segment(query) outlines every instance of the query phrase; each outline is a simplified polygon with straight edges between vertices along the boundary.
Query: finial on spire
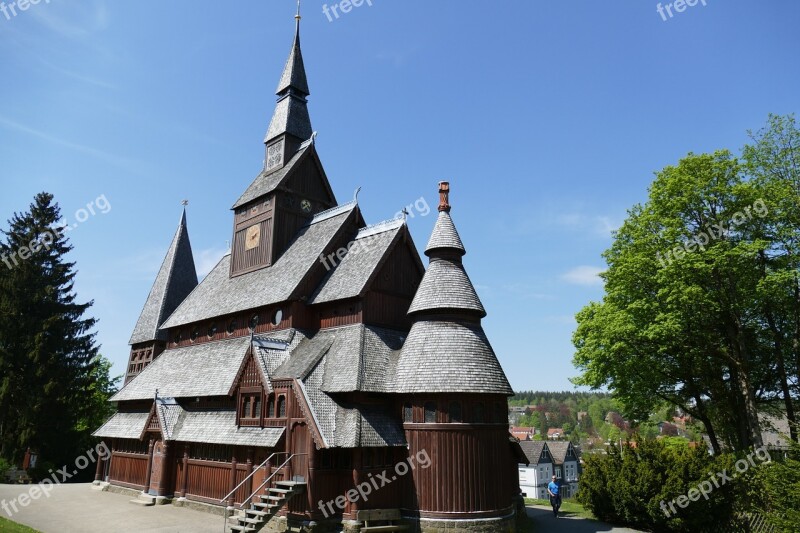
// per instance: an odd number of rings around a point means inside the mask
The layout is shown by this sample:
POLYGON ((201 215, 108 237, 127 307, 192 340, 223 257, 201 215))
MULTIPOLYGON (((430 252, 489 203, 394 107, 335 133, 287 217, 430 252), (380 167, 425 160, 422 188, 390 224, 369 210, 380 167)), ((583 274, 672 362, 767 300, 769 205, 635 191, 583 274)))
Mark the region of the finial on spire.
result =
POLYGON ((296 34, 300 35, 299 34, 299 29, 301 17, 300 11, 301 5, 301 0, 297 0, 297 11, 295 16, 296 24, 296 34))
POLYGON ((440 203, 438 209, 439 212, 450 212, 451 208, 449 201, 449 195, 450 187, 449 182, 443 181, 439 183, 440 203))
POLYGON ((184 199, 183 201, 182 199, 181 205, 185 207, 188 206, 189 202, 188 199, 184 199))

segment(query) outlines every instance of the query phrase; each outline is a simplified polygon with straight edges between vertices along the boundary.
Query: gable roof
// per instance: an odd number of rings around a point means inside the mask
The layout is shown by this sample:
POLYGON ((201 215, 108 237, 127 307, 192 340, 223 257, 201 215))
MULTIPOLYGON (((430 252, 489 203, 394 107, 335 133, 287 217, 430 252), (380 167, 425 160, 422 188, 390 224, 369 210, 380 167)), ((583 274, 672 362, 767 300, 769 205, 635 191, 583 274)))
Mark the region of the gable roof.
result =
POLYGON ((159 328, 165 320, 197 285, 198 281, 186 222, 186 214, 184 210, 177 230, 161 266, 135 327, 129 342, 130 345, 157 340, 166 340, 165 333, 159 328))
POLYGON ((310 415, 322 434, 324 447, 341 447, 345 448, 364 447, 406 446, 405 436, 399 417, 391 415, 386 406, 376 405, 359 405, 346 403, 323 391, 322 386, 325 373, 324 358, 314 368, 304 380, 300 381, 300 390, 311 411, 310 415))
POLYGON ((193 346, 171 349, 163 353, 111 398, 112 401, 151 399, 157 389, 164 397, 179 398, 227 395, 250 343, 250 337, 239 337, 233 339, 204 343, 193 346))
POLYGON ((236 209, 256 199, 272 192, 285 184, 293 171, 309 158, 313 160, 323 178, 323 184, 331 198, 335 198, 328 182, 314 144, 310 140, 303 143, 297 151, 289 159, 284 166, 268 171, 263 169, 231 208, 236 209))
POLYGON ((320 260, 320 256, 326 251, 335 237, 357 210, 357 205, 353 202, 318 214, 302 229, 286 251, 274 265, 240 276, 230 277, 230 254, 226 255, 167 320, 162 327, 169 328, 228 314, 286 301, 292 298, 295 292, 320 260))
POLYGON ((391 362, 396 355, 406 337, 406 333, 360 323, 317 331, 312 338, 307 338, 298 343, 281 365, 270 374, 273 379, 293 379, 306 380, 310 373, 316 369, 320 372, 319 390, 328 393, 338 393, 359 391, 370 392, 385 392, 391 362))
POLYGON ((406 226, 402 219, 395 219, 360 229, 348 248, 348 252, 340 262, 336 257, 325 262, 326 268, 330 267, 329 273, 309 300, 309 304, 317 304, 359 296, 368 288, 369 283, 383 264, 396 243, 399 241, 398 237, 406 226))
POLYGON ((520 441, 520 446, 526 456, 529 465, 536 465, 542 462, 542 452, 547 448, 547 444, 543 441, 520 441))
POLYGON ((569 459, 577 461, 577 455, 570 441, 552 441, 547 443, 548 448, 550 451, 555 464, 564 464, 568 450, 573 449, 574 458, 569 459))

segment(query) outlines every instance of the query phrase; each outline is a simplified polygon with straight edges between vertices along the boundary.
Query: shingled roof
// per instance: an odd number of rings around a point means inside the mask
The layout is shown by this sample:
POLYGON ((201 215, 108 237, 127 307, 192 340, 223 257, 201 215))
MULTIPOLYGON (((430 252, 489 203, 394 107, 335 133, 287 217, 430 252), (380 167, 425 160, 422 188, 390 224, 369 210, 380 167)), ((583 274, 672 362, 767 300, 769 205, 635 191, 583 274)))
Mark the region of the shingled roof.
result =
POLYGON ((176 398, 216 396, 227 395, 245 354, 250 342, 250 337, 239 337, 234 339, 204 343, 193 346, 171 349, 164 352, 116 394, 110 400, 117 401, 151 399, 157 389, 162 396, 176 398))
POLYGON ((449 211, 444 210, 439 212, 436 224, 425 250, 426 255, 430 255, 431 251, 444 248, 456 251, 463 255, 467 253, 453 222, 449 211))
POLYGON ((454 321, 421 320, 414 323, 402 349, 389 386, 390 392, 405 393, 488 393, 509 395, 513 392, 482 328, 476 324, 465 324, 454 321))
POLYGON ((186 214, 184 210, 177 230, 146 301, 129 342, 131 345, 156 340, 166 340, 165 334, 160 328, 165 319, 171 314, 194 288, 198 285, 198 281, 186 221, 186 214))
POLYGON ((322 390, 326 371, 323 358, 302 382, 301 390, 312 411, 310 415, 319 429, 324 440, 322 446, 348 448, 361 447, 404 446, 406 442, 401 422, 397 416, 392 416, 383 405, 353 405, 337 399, 322 390))
POLYGON ((106 438, 135 439, 139 439, 151 414, 147 411, 142 412, 117 412, 91 435, 95 437, 106 438))
POLYGON ((273 447, 277 444, 286 428, 278 427, 259 428, 253 427, 236 427, 236 412, 232 410, 207 410, 201 411, 185 410, 175 427, 172 437, 174 441, 245 446, 273 447))
POLYGON ((230 277, 230 255, 226 255, 167 320, 162 327, 169 328, 289 300, 319 260, 337 234, 358 208, 354 202, 318 214, 301 231, 283 255, 271 266, 240 276, 230 277))
POLYGON ((268 171, 265 169, 258 175, 232 207, 232 209, 236 209, 260 197, 272 192, 284 183, 295 168, 311 154, 315 150, 312 143, 308 142, 302 145, 298 151, 293 154, 289 160, 284 166, 268 171))
POLYGON ((388 391, 400 393, 487 393, 509 395, 513 392, 484 332, 476 318, 481 319, 486 313, 460 260, 465 251, 449 213, 449 184, 443 181, 440 185, 441 202, 439 207, 440 213, 426 252, 432 258, 408 312, 415 321, 403 346, 391 375, 388 391))
POLYGON ((406 226, 402 219, 395 219, 360 229, 358 233, 354 238, 348 252, 340 262, 337 258, 328 258, 324 264, 330 269, 329 273, 309 300, 308 304, 316 304, 360 296, 368 287, 368 283, 377 273, 384 262, 406 226))
POLYGON ((577 461, 577 452, 576 454, 570 441, 551 441, 547 443, 547 445, 553 459, 554 464, 559 465, 564 463, 566 459, 567 453, 572 447, 573 453, 575 453, 575 457, 570 459, 577 461))
POLYGON ((291 134, 301 140, 307 140, 312 134, 311 124, 306 102, 306 98, 310 93, 308 86, 300 44, 298 23, 293 44, 278 86, 277 92, 279 99, 265 138, 265 143, 285 133, 291 134))
POLYGON ((408 312, 409 315, 438 311, 442 312, 453 311, 466 312, 482 317, 486 317, 486 312, 460 260, 434 257, 431 261, 413 300, 408 312))
POLYGON ((520 446, 526 457, 529 465, 538 465, 541 461, 543 451, 547 445, 544 441, 520 441, 520 446))

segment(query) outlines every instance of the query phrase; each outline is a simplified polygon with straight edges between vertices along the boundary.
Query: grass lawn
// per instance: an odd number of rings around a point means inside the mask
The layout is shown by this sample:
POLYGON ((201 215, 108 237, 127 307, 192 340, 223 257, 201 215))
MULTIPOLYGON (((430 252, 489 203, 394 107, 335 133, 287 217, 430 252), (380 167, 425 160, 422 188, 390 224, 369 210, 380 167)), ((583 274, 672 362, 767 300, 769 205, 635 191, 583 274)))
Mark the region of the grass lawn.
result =
POLYGON ((4 518, 0 517, 0 532, 7 533, 40 533, 35 530, 25 526, 10 521, 4 518))
MULTIPOLYGON (((562 502, 559 513, 568 516, 573 516, 593 520, 597 520, 590 511, 586 510, 581 504, 569 499, 564 499, 562 502)), ((525 498, 525 503, 528 505, 538 505, 550 507, 550 502, 547 500, 525 498)))

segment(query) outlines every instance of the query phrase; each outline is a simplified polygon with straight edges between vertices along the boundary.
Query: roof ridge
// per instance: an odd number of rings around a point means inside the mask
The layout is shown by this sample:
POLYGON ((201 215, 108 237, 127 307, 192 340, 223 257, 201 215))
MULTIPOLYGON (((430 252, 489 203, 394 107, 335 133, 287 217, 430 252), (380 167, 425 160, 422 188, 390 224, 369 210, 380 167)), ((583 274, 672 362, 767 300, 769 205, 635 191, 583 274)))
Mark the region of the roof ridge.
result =
POLYGON ((377 223, 360 228, 357 234, 356 239, 378 234, 395 229, 396 229, 405 225, 405 220, 401 217, 397 217, 397 218, 385 220, 377 223))
POLYGON ((357 200, 352 201, 315 214, 312 218, 306 225, 306 227, 328 219, 350 210, 354 207, 358 205, 357 200))

